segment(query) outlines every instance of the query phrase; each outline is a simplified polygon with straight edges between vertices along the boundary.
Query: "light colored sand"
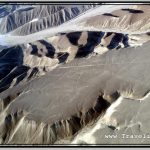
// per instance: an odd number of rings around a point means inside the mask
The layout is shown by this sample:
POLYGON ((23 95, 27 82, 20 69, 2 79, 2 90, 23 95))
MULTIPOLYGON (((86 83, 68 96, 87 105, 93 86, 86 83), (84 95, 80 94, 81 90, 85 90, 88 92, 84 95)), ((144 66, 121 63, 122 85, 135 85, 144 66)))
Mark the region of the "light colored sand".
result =
MULTIPOLYGON (((75 59, 67 64, 61 64, 55 69, 41 77, 35 78, 27 82, 25 81, 15 86, 16 79, 12 80, 11 87, 0 94, 0 144, 52 144, 56 143, 89 144, 148 144, 150 138, 121 138, 122 134, 135 135, 142 135, 150 134, 149 121, 150 79, 150 41, 150 36, 144 33, 149 32, 150 27, 149 6, 125 5, 118 6, 112 5, 106 5, 96 8, 85 13, 74 19, 59 26, 33 34, 24 36, 12 36, 15 31, 5 35, 0 35, 0 44, 5 45, 13 45, 37 41, 33 44, 37 44, 39 49, 44 50, 39 52, 43 57, 37 57, 30 54, 32 50, 29 44, 21 46, 25 47, 23 63, 33 67, 40 66, 45 67, 47 64, 50 67, 57 65, 58 60, 54 60, 45 57, 47 49, 36 40, 46 38, 55 48, 59 52, 69 52, 71 57, 69 60, 75 59), (115 31, 123 33, 129 33, 129 44, 134 47, 119 49, 113 49, 108 51, 107 47, 115 33, 102 40, 103 47, 97 46, 94 51, 103 55, 99 55, 87 58, 73 59, 77 51, 77 47, 70 43, 68 39, 65 35, 55 35, 60 32, 80 31, 84 31, 88 30, 93 31, 115 31), (130 8, 145 11, 142 13, 134 14, 127 11, 119 10, 123 8, 130 8), (111 13, 116 16, 120 17, 104 16, 103 13, 111 13), (92 119, 96 120, 93 125, 92 119), (86 125, 89 120, 90 124, 86 125)), ((85 45, 88 39, 87 32, 82 33, 77 43, 85 45)))
MULTIPOLYGON (((61 119, 65 119, 70 117, 70 115, 78 114, 78 111, 85 112, 89 108, 88 104, 92 105, 92 104, 99 94, 99 93, 104 92, 104 98, 111 102, 115 100, 110 95, 116 91, 118 91, 123 99, 122 101, 116 101, 118 104, 117 108, 122 106, 122 102, 128 101, 128 99, 132 99, 130 104, 126 104, 120 109, 119 114, 124 110, 125 112, 129 109, 136 107, 136 103, 140 104, 139 99, 143 98, 150 89, 149 78, 149 53, 150 55, 149 47, 149 43, 145 43, 142 47, 123 49, 117 51, 113 50, 105 54, 105 55, 93 57, 89 59, 84 60, 84 59, 75 60, 71 63, 61 66, 53 71, 42 77, 34 80, 27 84, 14 87, 13 89, 6 90, 5 92, 0 94, 0 98, 3 99, 9 95, 13 95, 17 92, 22 91, 24 92, 10 103, 7 108, 1 108, 2 112, 4 112, 0 114, 12 114, 21 110, 23 110, 23 117, 25 114, 25 119, 20 120, 20 124, 15 129, 11 129, 12 133, 11 134, 6 141, 8 143, 19 143, 23 142, 28 143, 41 143, 45 142, 41 138, 46 132, 50 132, 49 128, 43 131, 44 124, 36 125, 37 127, 36 132, 33 137, 33 141, 29 140, 29 135, 27 131, 24 126, 28 124, 29 126, 28 130, 32 131, 30 135, 35 132, 32 128, 33 128, 30 121, 43 122, 50 124, 54 121, 61 119), (22 140, 21 138, 17 139, 22 135, 22 140), (28 139, 29 141, 25 140, 28 139)), ((144 104, 140 111, 144 114, 145 106, 148 107, 148 105, 144 104)), ((102 138, 94 139, 95 143, 99 143, 102 141, 96 141, 102 138)), ((119 115, 125 122, 125 116, 129 119, 126 113, 124 118, 119 115)), ((117 123, 117 118, 114 125, 116 125, 121 128, 117 123)), ((137 113, 136 108, 135 108, 133 113, 137 113)), ((1 131, 5 130, 1 125, 1 131)), ((147 126, 142 128, 146 130, 147 126)), ((145 114, 146 117, 150 116, 145 114)), ((110 119, 106 122, 109 123, 110 119)), ((46 143, 51 141, 47 139, 48 141, 46 143)), ((111 131, 111 128, 108 132, 111 131)))
MULTIPOLYGON (((120 5, 122 6, 114 5, 104 5, 92 10, 87 11, 87 13, 83 14, 80 16, 76 18, 57 27, 55 27, 38 32, 30 35, 22 36, 14 36, 10 33, 5 35, 0 35, 0 39, 4 39, 3 40, 0 44, 1 45, 12 45, 24 43, 27 43, 48 37, 56 35, 56 34, 61 32, 82 31, 97 31, 116 32, 126 33, 133 34, 138 34, 142 33, 149 32, 149 16, 146 15, 149 13, 149 6, 142 6, 144 7, 138 6, 141 8, 137 8, 137 6, 132 5, 120 5), (125 11, 119 18, 111 17, 105 17, 101 14, 107 13, 111 13, 118 9, 127 8, 135 8, 136 6, 136 9, 140 9, 144 10, 144 13, 139 14, 136 20, 135 17, 131 17, 136 15, 125 11), (132 20, 132 24, 128 24, 128 22, 131 22, 132 20), (134 18, 134 20, 132 19, 130 18, 134 18)), ((120 14, 120 10, 122 12, 120 9, 115 15, 120 14)))

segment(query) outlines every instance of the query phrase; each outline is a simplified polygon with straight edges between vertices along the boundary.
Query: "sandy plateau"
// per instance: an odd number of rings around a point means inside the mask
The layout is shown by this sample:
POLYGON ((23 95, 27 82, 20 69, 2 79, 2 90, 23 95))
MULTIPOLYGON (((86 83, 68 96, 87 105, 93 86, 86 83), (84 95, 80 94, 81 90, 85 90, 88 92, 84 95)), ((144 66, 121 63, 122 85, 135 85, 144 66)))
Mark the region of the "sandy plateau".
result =
POLYGON ((86 145, 91 144, 95 145, 100 144, 150 144, 150 58, 150 5, 99 5, 95 4, 83 5, 52 5, 0 5, 0 144, 73 144, 86 145))

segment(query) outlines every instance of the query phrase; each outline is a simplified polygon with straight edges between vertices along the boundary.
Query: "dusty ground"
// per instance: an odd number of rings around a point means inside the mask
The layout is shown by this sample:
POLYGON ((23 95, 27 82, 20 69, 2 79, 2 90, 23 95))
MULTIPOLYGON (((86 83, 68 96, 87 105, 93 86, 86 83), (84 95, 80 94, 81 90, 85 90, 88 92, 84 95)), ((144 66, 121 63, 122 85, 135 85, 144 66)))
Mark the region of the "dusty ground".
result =
MULTIPOLYGON (((150 36, 149 31, 150 27, 149 6, 139 5, 109 6, 105 5, 92 8, 67 22, 63 23, 56 27, 38 31, 32 34, 28 32, 28 28, 24 28, 24 25, 10 32, 0 36, 0 42, 1 46, 0 55, 0 137, 0 144, 85 144, 149 144, 150 133, 149 128, 149 113, 150 69, 150 36)), ((31 20, 26 23, 27 26, 36 21, 31 20)), ((56 19, 60 16, 56 12, 56 19)), ((64 15, 64 19, 68 15, 64 15)), ((53 17, 50 14, 49 18, 53 17)))

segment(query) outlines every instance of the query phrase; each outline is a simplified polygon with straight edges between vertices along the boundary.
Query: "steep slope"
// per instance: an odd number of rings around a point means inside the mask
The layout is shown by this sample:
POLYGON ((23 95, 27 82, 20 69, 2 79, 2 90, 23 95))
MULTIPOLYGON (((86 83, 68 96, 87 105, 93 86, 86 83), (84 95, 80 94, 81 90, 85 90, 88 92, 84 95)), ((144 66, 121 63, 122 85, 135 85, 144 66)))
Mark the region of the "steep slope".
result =
POLYGON ((110 50, 115 49, 117 50, 121 48, 128 47, 138 46, 149 40, 150 40, 150 36, 148 34, 138 35, 130 35, 118 33, 104 32, 74 32, 72 33, 64 34, 50 38, 44 39, 45 40, 40 40, 27 44, 20 45, 12 47, 5 49, 0 52, 0 92, 1 92, 18 84, 21 82, 26 82, 32 79, 32 78, 41 76, 52 70, 62 63, 67 63, 71 61, 75 58, 80 58, 87 57, 87 58, 93 55, 101 54, 105 53, 110 50))
POLYGON ((2 35, 0 35, 0 45, 14 45, 32 42, 38 40, 45 39, 43 38, 54 36, 60 33, 65 33, 81 31, 94 31, 115 32, 127 34, 138 34, 150 32, 149 30, 150 26, 149 21, 149 5, 93 5, 61 6, 49 6, 36 6, 34 9, 20 12, 16 11, 13 13, 2 18, 0 25, 2 35), (38 13, 40 17, 41 15, 41 19, 37 18, 38 13), (9 19, 10 15, 14 15, 14 16, 9 19), (47 9, 50 7, 52 9, 47 9), (50 12, 47 10, 51 10, 50 12), (43 16, 47 16, 46 18, 43 16))

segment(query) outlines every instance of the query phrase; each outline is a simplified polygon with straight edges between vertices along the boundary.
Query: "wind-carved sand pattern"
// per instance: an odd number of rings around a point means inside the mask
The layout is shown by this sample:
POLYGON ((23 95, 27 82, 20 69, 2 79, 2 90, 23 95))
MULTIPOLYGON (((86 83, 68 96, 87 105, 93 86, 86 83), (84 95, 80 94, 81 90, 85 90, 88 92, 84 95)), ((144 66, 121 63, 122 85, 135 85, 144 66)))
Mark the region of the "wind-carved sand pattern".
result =
POLYGON ((68 5, 56 6, 52 5, 12 6, 0 6, 1 13, 0 18, 0 92, 0 143, 3 144, 129 144, 135 144, 148 143, 148 138, 121 138, 123 133, 131 135, 136 134, 142 134, 146 135, 150 133, 149 128, 149 119, 150 71, 150 53, 149 49, 150 45, 150 28, 149 5, 68 5), (112 138, 111 134, 118 135, 112 138))

